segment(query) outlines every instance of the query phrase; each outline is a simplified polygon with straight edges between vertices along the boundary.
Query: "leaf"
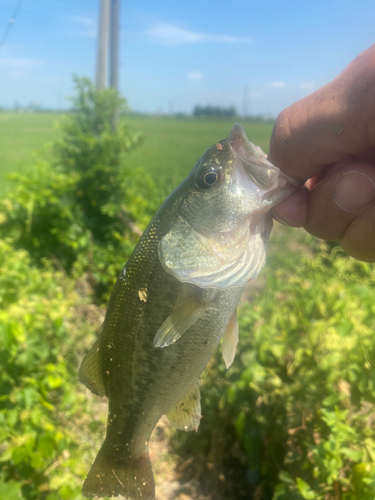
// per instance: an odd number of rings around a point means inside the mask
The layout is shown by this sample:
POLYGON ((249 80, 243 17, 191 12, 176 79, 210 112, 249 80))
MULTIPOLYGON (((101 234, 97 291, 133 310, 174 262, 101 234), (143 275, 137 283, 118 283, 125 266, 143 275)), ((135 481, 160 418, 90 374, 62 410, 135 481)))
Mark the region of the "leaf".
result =
POLYGON ((6 483, 1 480, 0 481, 0 498, 8 500, 18 500, 22 497, 21 486, 19 483, 11 481, 6 483))
POLYGON ((322 405, 325 406, 331 407, 338 403, 340 399, 340 397, 339 393, 333 393, 331 394, 322 400, 322 405))
POLYGON ((290 474, 286 471, 281 471, 278 476, 281 481, 286 484, 293 485, 295 485, 295 481, 292 478, 290 474))
POLYGON ((16 448, 14 448, 12 452, 12 459, 15 464, 20 464, 28 458, 28 452, 26 448, 22 446, 16 448))
POLYGON ((307 500, 311 500, 318 499, 318 496, 310 487, 304 480, 297 476, 296 481, 297 486, 303 498, 307 500))
POLYGON ((47 382, 48 384, 50 389, 55 389, 62 386, 63 382, 63 379, 59 376, 49 375, 47 378, 47 382))
POLYGON ((361 458, 363 454, 364 453, 360 450, 356 450, 345 447, 339 450, 342 454, 346 456, 350 459, 355 462, 358 462, 361 458))

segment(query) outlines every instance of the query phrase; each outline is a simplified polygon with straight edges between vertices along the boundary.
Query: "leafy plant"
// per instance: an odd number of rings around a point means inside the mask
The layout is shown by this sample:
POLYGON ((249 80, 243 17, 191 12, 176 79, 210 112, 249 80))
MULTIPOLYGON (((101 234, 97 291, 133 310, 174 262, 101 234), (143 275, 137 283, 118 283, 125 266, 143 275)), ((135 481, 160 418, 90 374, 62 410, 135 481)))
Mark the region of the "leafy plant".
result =
POLYGON ((369 500, 375 498, 375 347, 373 336, 375 325, 373 294, 375 283, 374 266, 351 259, 336 247, 331 251, 329 246, 305 234, 283 228, 273 239, 268 265, 261 277, 256 294, 250 289, 247 296, 251 301, 240 308, 240 342, 233 367, 226 371, 221 360, 221 352, 217 353, 203 380, 202 392, 203 405, 201 427, 197 435, 175 436, 178 450, 195 455, 202 480, 217 492, 215 498, 247 498, 282 500, 305 499, 328 500, 369 500))
POLYGON ((75 283, 61 272, 56 271, 47 260, 38 268, 32 265, 30 257, 25 250, 16 250, 0 239, 0 472, 0 498, 49 499, 81 499, 80 492, 82 481, 92 459, 92 434, 104 424, 97 419, 82 392, 78 391, 77 364, 93 328, 83 311, 92 308, 75 290, 75 283))
POLYGON ((16 247, 27 249, 36 263, 44 257, 52 258, 68 272, 74 271, 76 276, 87 272, 99 298, 103 295, 107 297, 109 287, 114 281, 121 267, 131 253, 140 234, 160 203, 164 190, 156 187, 149 176, 142 170, 129 169, 124 166, 124 160, 128 151, 140 144, 141 134, 131 134, 120 119, 117 129, 113 129, 112 117, 115 109, 123 110, 127 103, 112 89, 96 90, 87 78, 75 78, 76 95, 72 102, 76 110, 63 118, 60 124, 63 134, 61 139, 51 146, 48 160, 38 162, 34 169, 25 174, 15 174, 11 176, 15 187, 0 204, 0 236, 10 238, 16 247))
MULTIPOLYGON (((79 499, 81 484, 96 448, 95 434, 104 425, 93 402, 80 392, 76 374, 79 362, 93 339, 93 332, 100 324, 100 309, 88 303, 105 301, 123 262, 128 258, 139 235, 172 186, 155 184, 143 170, 130 169, 126 162, 126 153, 141 142, 139 134, 131 134, 121 121, 115 131, 111 122, 115 107, 124 109, 125 103, 113 90, 95 90, 88 79, 76 79, 75 111, 61 121, 62 139, 50 147, 48 156, 26 174, 13 175, 14 187, 0 205, 0 498, 35 500, 79 499)), ((201 389, 203 417, 198 433, 174 433, 174 447, 186 460, 181 475, 199 477, 203 492, 216 500, 374 500, 375 494, 375 308, 373 298, 375 267, 349 258, 338 249, 301 232, 283 228, 273 234, 268 263, 260 278, 247 290, 240 312, 240 340, 234 365, 226 371, 218 350, 204 375, 201 389)))

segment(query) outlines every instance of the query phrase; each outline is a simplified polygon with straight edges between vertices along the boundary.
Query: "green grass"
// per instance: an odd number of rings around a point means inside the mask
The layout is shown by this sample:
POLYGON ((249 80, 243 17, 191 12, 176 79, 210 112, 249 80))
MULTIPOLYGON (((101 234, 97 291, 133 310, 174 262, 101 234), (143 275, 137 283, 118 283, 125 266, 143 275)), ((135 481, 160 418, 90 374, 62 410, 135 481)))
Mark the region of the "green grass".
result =
POLYGON ((24 114, 8 112, 0 112, 0 191, 4 184, 5 174, 23 170, 31 166, 34 162, 34 153, 46 143, 56 140, 59 135, 59 131, 54 128, 54 123, 59 115, 50 113, 34 113, 24 114))
POLYGON ((224 120, 183 120, 164 118, 158 118, 128 117, 127 122, 131 131, 140 131, 145 135, 145 141, 143 146, 129 153, 127 157, 128 164, 134 167, 144 167, 153 178, 160 176, 183 178, 193 167, 198 159, 208 147, 229 135, 232 125, 237 121, 243 125, 249 139, 255 144, 260 146, 267 152, 273 124, 260 122, 241 122, 241 118, 224 120))
MULTIPOLYGON (((209 146, 221 139, 227 137, 236 119, 210 120, 191 120, 130 116, 125 119, 131 132, 141 131, 145 137, 143 145, 128 154, 126 162, 131 167, 142 167, 155 179, 161 176, 181 180, 192 168, 197 160, 209 146)), ((35 162, 35 156, 46 143, 56 140, 61 132, 53 125, 59 119, 59 114, 45 113, 23 114, 8 112, 0 112, 0 192, 7 186, 6 174, 30 168, 35 162)), ((254 122, 242 122, 238 117, 237 119, 243 126, 250 140, 268 152, 269 139, 272 129, 272 123, 254 122)))

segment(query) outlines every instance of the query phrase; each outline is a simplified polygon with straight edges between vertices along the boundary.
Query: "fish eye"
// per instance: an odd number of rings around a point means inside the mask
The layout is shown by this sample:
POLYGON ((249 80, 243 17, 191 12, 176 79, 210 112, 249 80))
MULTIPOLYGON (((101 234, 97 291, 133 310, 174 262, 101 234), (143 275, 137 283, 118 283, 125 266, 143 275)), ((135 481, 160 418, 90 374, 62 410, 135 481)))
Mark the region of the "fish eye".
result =
POLYGON ((215 172, 209 172, 205 174, 203 179, 205 184, 208 186, 213 186, 211 185, 215 184, 218 179, 218 174, 215 172))
POLYGON ((221 181, 224 176, 220 169, 216 169, 212 167, 209 169, 205 170, 199 174, 196 178, 196 184, 199 188, 204 189, 208 189, 212 187, 217 184, 220 179, 221 181))

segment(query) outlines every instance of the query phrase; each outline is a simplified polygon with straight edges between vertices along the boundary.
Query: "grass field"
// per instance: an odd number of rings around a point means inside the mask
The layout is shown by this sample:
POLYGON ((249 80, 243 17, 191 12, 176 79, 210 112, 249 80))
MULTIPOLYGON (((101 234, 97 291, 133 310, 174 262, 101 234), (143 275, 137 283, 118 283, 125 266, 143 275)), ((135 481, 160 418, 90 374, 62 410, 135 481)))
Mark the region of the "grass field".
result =
POLYGON ((25 114, 5 112, 0 112, 0 190, 4 185, 5 174, 22 170, 29 167, 33 164, 34 160, 33 153, 39 149, 46 143, 56 140, 59 134, 58 130, 54 127, 54 123, 59 116, 51 113, 25 114))
POLYGON ((227 120, 182 120, 163 118, 147 118, 129 117, 127 122, 131 131, 141 131, 145 137, 144 145, 128 154, 128 164, 135 167, 140 166, 144 168, 154 177, 161 175, 183 177, 191 170, 197 160, 209 146, 228 136, 234 123, 238 120, 243 126, 249 139, 264 150, 268 151, 269 140, 272 129, 272 123, 254 122, 241 122, 240 118, 227 120))
MULTIPOLYGON (((172 177, 180 179, 186 175, 194 165, 196 161, 207 148, 219 140, 229 135, 232 126, 236 119, 224 120, 183 120, 167 118, 140 117, 132 116, 125 119, 131 132, 142 132, 144 136, 144 144, 127 155, 127 164, 132 167, 143 167, 155 178, 159 176, 172 177)), ((18 171, 23 171, 33 165, 38 152, 46 143, 56 140, 61 132, 54 126, 60 115, 47 113, 24 114, 3 112, 0 115, 0 191, 4 190, 7 182, 5 174, 18 171)), ((250 140, 267 151, 269 139, 272 128, 272 123, 255 122, 242 122, 250 140)), ((241 124, 241 119, 237 119, 241 124)))

